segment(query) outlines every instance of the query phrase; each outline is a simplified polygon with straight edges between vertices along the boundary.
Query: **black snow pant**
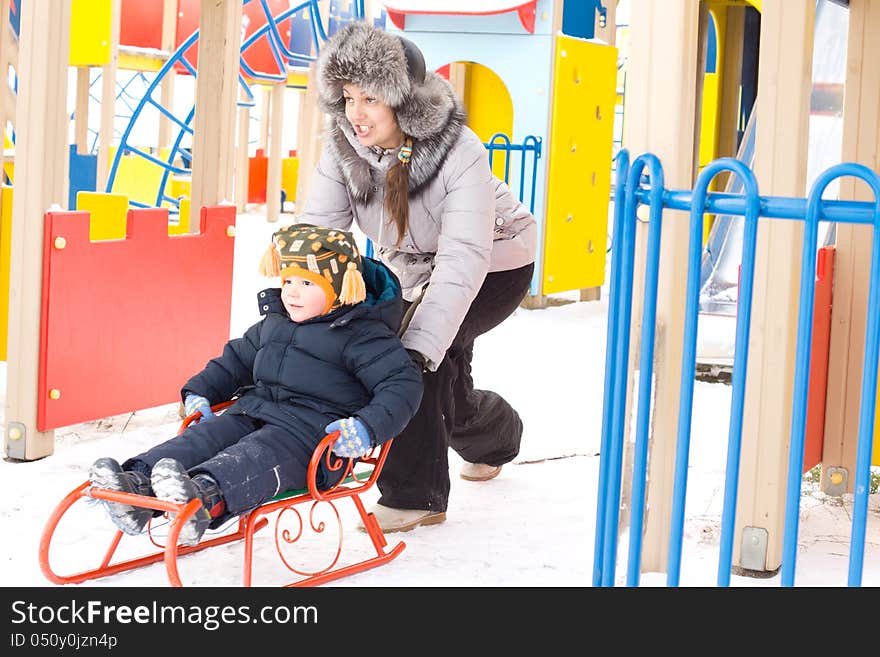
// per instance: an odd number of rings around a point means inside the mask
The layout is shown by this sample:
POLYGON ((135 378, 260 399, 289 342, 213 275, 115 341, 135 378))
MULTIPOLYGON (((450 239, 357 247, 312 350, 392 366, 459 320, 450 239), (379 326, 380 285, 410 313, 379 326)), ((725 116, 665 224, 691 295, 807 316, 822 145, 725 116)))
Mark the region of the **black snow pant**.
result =
POLYGON ((149 475, 156 462, 165 457, 176 459, 190 474, 207 473, 217 481, 226 506, 225 518, 253 509, 282 491, 306 488, 307 470, 315 445, 308 444, 284 429, 251 417, 229 413, 225 413, 205 421, 190 425, 183 433, 128 460, 121 466, 126 470, 137 470, 149 475))
POLYGON ((423 373, 424 391, 420 407, 406 428, 395 438, 377 483, 381 493, 379 504, 395 508, 446 511, 450 488, 448 448, 452 447, 466 462, 503 465, 518 455, 523 427, 518 413, 496 392, 474 389, 471 367, 475 339, 501 323, 514 312, 528 291, 535 264, 513 270, 489 273, 468 311, 457 334, 436 371, 423 373))

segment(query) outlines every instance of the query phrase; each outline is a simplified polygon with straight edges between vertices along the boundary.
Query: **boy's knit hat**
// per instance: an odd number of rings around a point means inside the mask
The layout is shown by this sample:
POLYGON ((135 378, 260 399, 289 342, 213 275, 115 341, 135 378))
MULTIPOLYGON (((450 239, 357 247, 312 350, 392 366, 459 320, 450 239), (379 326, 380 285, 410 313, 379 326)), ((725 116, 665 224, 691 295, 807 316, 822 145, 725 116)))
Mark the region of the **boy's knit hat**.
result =
POLYGON ((362 260, 353 236, 351 232, 303 223, 285 226, 273 234, 272 242, 260 261, 260 272, 267 277, 280 276, 283 282, 286 277, 297 276, 313 281, 323 289, 327 296, 327 304, 323 312, 326 313, 343 305, 359 303, 366 298, 366 290, 362 272, 362 260))

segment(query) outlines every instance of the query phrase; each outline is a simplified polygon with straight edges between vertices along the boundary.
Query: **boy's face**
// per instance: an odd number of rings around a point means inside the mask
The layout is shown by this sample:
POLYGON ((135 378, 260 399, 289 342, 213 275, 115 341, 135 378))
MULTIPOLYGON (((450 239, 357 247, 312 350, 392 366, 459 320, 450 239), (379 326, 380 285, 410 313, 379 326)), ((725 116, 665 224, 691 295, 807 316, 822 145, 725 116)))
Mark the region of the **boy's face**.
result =
POLYGON ((310 280, 296 276, 288 276, 283 281, 281 296, 282 301, 291 319, 296 322, 301 322, 322 315, 327 303, 327 295, 321 287, 310 280))

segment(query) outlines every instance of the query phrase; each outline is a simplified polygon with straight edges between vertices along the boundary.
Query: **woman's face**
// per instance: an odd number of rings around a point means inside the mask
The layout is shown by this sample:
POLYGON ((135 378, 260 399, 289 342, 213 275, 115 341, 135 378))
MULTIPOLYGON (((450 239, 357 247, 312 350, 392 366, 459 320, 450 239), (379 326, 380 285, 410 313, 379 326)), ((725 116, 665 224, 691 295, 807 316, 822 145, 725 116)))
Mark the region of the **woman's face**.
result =
POLYGON ((395 148, 403 144, 403 134, 398 125, 393 110, 385 103, 376 97, 366 93, 356 85, 350 83, 343 86, 343 94, 345 101, 345 113, 361 144, 365 146, 377 146, 387 149, 395 148))

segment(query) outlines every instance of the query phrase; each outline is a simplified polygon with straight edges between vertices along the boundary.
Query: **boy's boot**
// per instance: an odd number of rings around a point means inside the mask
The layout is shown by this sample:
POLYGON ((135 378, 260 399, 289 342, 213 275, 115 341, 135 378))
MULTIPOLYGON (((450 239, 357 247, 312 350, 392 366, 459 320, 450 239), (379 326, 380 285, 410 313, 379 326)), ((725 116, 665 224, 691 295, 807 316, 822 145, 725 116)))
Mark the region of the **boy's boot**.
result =
POLYGON ((202 473, 191 478, 184 467, 175 459, 163 458, 152 467, 151 481, 153 490, 157 498, 177 504, 184 504, 198 497, 203 504, 187 521, 180 531, 179 544, 190 546, 197 544, 212 520, 211 510, 220 511, 223 505, 219 487, 214 479, 202 473))
MULTIPOLYGON (((123 471, 119 463, 111 458, 106 457, 97 459, 89 468, 89 478, 91 486, 110 490, 149 496, 153 496, 149 479, 142 473, 134 471, 123 471)), ((153 515, 153 509, 143 508, 117 502, 102 500, 115 526, 126 534, 135 535, 141 533, 153 515)))

